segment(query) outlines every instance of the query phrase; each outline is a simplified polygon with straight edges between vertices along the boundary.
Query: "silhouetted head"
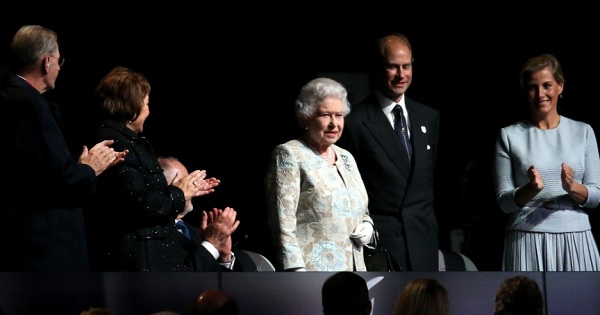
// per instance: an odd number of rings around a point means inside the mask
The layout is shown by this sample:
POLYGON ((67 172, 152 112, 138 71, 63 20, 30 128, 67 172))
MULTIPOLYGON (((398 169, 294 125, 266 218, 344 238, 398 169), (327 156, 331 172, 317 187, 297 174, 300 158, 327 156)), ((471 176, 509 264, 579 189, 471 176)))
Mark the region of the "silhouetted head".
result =
MULTIPOLYGON (((116 313, 111 310, 107 308, 91 307, 87 310, 83 311, 78 315, 116 315, 116 313)), ((0 314, 3 314, 1 311, 0 314)))
POLYGON ((448 293, 445 287, 435 279, 429 278, 424 278, 420 279, 415 279, 408 282, 403 289, 397 300, 394 315, 415 315, 419 314, 438 315, 449 315, 450 311, 448 293))
POLYGON ((324 283, 322 289, 322 298, 323 314, 328 315, 366 315, 370 314, 372 306, 369 296, 367 284, 365 280, 357 274, 349 271, 342 271, 330 276, 324 283))
POLYGON ((500 286, 496 294, 495 303, 495 310, 494 314, 499 315, 517 315, 521 314, 534 315, 539 315, 543 314, 543 299, 541 291, 537 283, 532 279, 521 275, 520 275, 507 278, 500 286))
POLYGON ((237 304, 233 298, 228 294, 220 290, 214 289, 209 289, 201 293, 194 302, 191 308, 190 315, 238 315, 239 313, 237 304))

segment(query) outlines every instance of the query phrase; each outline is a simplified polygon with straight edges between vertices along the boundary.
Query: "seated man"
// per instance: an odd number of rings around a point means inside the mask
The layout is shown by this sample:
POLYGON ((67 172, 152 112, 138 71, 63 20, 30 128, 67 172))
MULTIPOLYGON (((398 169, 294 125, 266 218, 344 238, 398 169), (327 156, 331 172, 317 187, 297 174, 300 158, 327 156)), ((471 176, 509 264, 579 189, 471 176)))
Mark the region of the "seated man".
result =
MULTIPOLYGON (((233 208, 227 207, 223 210, 215 208, 211 211, 203 212, 200 228, 182 220, 184 216, 194 210, 191 198, 186 203, 185 209, 176 219, 174 223, 178 230, 182 232, 181 245, 190 252, 190 262, 195 271, 216 271, 220 268, 237 271, 257 271, 256 265, 245 251, 239 250, 232 251, 231 235, 239 225, 239 221, 231 228, 219 222, 219 216, 226 216, 235 220, 236 213, 233 208)), ((165 176, 168 183, 172 183, 189 174, 187 169, 176 157, 159 157, 159 162, 164 171, 165 176)), ((203 180, 199 185, 203 186, 198 195, 206 195, 214 192, 220 181, 214 177, 203 180)))

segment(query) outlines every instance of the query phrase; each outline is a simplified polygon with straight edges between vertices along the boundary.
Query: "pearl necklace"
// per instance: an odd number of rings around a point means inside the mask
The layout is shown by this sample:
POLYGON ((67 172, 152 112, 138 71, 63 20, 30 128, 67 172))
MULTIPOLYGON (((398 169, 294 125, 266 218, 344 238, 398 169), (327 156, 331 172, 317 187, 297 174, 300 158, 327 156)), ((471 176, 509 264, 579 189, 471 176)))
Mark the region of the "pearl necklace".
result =
POLYGON ((331 147, 328 147, 327 151, 326 156, 322 156, 324 155, 318 153, 313 147, 309 145, 309 146, 314 153, 318 156, 322 158, 325 162, 329 164, 331 160, 331 147))

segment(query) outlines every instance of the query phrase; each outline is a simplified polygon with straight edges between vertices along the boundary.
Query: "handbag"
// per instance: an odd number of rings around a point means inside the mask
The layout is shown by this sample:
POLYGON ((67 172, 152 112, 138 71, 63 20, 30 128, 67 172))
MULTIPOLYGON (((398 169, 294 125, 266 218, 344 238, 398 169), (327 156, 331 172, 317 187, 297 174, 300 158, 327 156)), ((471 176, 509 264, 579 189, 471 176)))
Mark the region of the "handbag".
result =
POLYGON ((365 246, 363 247, 363 251, 364 259, 367 271, 386 272, 394 271, 391 257, 389 251, 381 246, 381 242, 379 240, 379 234, 375 229, 373 237, 373 247, 365 246))

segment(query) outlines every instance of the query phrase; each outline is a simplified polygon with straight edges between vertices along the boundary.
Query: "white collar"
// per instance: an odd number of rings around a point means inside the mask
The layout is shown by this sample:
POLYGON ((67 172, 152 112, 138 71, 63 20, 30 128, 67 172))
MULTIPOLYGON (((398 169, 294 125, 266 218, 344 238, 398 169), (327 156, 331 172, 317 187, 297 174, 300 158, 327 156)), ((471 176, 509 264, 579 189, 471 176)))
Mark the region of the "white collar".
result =
POLYGON ((398 103, 395 102, 384 96, 380 91, 376 90, 375 89, 375 94, 378 101, 382 109, 386 115, 390 115, 396 104, 398 104, 402 107, 403 111, 405 117, 409 117, 406 109, 405 99, 405 95, 402 95, 402 97, 398 103))

